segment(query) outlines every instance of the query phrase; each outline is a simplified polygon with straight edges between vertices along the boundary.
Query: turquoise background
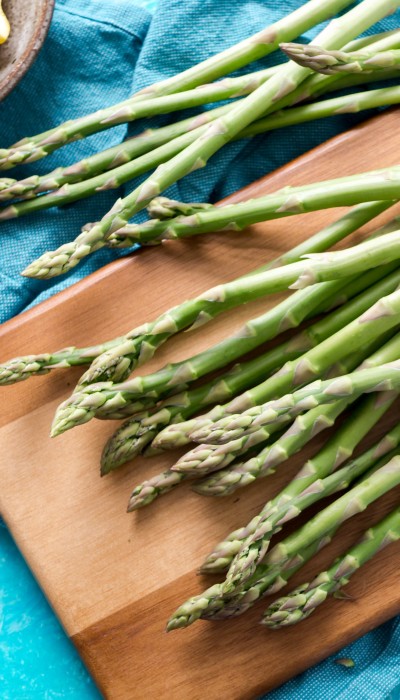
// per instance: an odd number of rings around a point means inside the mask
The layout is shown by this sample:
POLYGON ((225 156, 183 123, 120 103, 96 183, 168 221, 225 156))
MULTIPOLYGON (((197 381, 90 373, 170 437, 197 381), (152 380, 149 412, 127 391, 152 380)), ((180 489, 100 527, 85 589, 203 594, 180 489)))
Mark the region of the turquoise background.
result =
MULTIPOLYGON (((54 95, 53 105, 60 120, 72 115, 74 108, 79 114, 122 99, 130 92, 134 67, 139 56, 134 82, 137 87, 153 81, 156 68, 152 62, 155 54, 163 67, 169 56, 165 52, 165 37, 173 37, 174 19, 180 16, 181 25, 192 27, 180 37, 180 59, 193 64, 191 51, 204 51, 204 56, 223 47, 219 45, 228 38, 215 35, 216 45, 199 40, 208 27, 192 20, 200 17, 200 8, 209 12, 208 26, 217 26, 218 12, 222 17, 232 11, 232 33, 227 43, 234 43, 240 23, 244 34, 249 34, 299 4, 299 0, 288 0, 284 7, 275 0, 204 0, 203 4, 195 0, 162 0, 149 30, 150 16, 140 6, 153 12, 157 4, 156 0, 106 0, 58 0, 51 30, 43 51, 31 72, 0 109, 0 135, 4 144, 15 140, 24 133, 31 133, 29 120, 34 124, 44 103, 54 95), (49 66, 57 49, 56 37, 63 31, 63 41, 69 53, 74 50, 75 21, 83 20, 82 38, 93 53, 93 72, 97 61, 105 61, 109 70, 103 75, 81 72, 78 57, 73 75, 55 75, 53 84, 49 66), (35 105, 30 83, 41 73, 49 77, 49 81, 42 81, 35 105), (61 87, 71 81, 71 102, 67 101, 61 87), (117 53, 125 58, 119 66, 115 59, 117 53), (87 110, 81 106, 84 89, 87 110), (246 9, 238 23, 238 11, 246 9), (28 115, 25 106, 27 99, 31 108, 28 115)), ((0 700, 49 700, 55 698, 87 699, 100 697, 97 690, 46 601, 4 525, 0 522, 0 700)), ((335 656, 349 656, 356 661, 355 669, 346 669, 335 664, 332 657, 269 695, 267 700, 308 700, 325 697, 331 700, 380 700, 400 698, 400 673, 398 661, 400 649, 400 622, 396 618, 335 656)), ((339 117, 332 122, 289 131, 283 140, 273 135, 250 146, 234 144, 211 163, 206 176, 201 171, 186 179, 184 185, 173 192, 186 200, 207 197, 216 199, 322 141, 367 115, 339 117), (231 179, 238 169, 243 181, 231 179), (239 159, 242 166, 234 171, 232 164, 239 159), (210 181, 214 187, 206 190, 210 181)), ((56 280, 52 286, 41 282, 23 283, 17 273, 23 265, 13 246, 32 231, 32 222, 28 220, 9 227, 10 237, 2 237, 2 263, 0 267, 1 318, 5 319, 76 280, 80 276, 110 259, 110 252, 93 257, 73 276, 56 280)), ((104 193, 97 198, 60 211, 52 211, 33 219, 38 250, 46 246, 44 241, 66 240, 66 232, 87 220, 93 220, 99 206, 107 211, 114 197, 113 193, 104 193)), ((92 148, 99 148, 122 139, 126 127, 120 127, 76 145, 66 155, 72 162, 93 142, 92 148)), ((380 30, 398 25, 398 14, 381 24, 380 30)))

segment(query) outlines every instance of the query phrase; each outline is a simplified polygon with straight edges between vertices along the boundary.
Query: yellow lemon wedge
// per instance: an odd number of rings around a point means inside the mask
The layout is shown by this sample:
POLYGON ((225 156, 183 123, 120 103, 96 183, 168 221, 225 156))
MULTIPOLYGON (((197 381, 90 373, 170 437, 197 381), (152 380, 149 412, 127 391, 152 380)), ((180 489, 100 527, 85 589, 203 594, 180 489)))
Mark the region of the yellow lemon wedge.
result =
POLYGON ((2 1, 0 0, 0 44, 3 44, 7 39, 10 33, 10 25, 8 20, 2 8, 2 1))

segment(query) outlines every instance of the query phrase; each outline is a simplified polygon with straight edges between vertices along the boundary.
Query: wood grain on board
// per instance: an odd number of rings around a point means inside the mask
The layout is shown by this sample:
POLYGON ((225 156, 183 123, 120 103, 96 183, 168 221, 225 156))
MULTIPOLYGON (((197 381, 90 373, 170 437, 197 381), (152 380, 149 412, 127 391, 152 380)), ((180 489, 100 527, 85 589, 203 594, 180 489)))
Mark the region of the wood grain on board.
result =
MULTIPOLYGON (((117 424, 93 421, 51 441, 47 434, 57 404, 71 392, 80 369, 54 372, 1 390, 0 441, 1 511, 31 569, 104 694, 110 700, 133 700, 157 697, 173 700, 240 700, 254 698, 280 684, 400 611, 399 587, 400 547, 388 548, 356 575, 348 588, 352 601, 331 600, 301 626, 277 632, 265 630, 257 623, 269 600, 261 601, 242 617, 222 623, 198 622, 188 630, 165 634, 165 621, 178 604, 214 580, 196 575, 199 564, 214 544, 233 528, 247 522, 327 438, 322 433, 310 448, 280 467, 277 474, 225 499, 204 499, 183 486, 137 514, 125 514, 129 493, 135 484, 172 464, 173 453, 147 460, 140 458, 113 475, 100 480, 98 463, 103 444, 117 424)), ((65 291, 0 327, 0 358, 51 350, 68 345, 90 345, 120 334, 206 288, 249 271, 300 241, 340 214, 338 209, 258 224, 241 233, 221 233, 147 249, 108 266, 65 291)), ((229 202, 256 196, 290 184, 295 185, 395 164, 400 152, 399 111, 391 111, 329 142, 231 197, 229 202)), ((203 328, 185 334, 164 345, 143 372, 203 350, 276 302, 276 295, 225 314, 203 328)), ((332 543, 294 579, 294 583, 306 580, 354 541, 361 530, 381 517, 400 498, 398 489, 346 524, 332 543)), ((379 218, 382 223, 394 215, 388 213, 379 218)), ((397 406, 389 420, 396 420, 397 406)))

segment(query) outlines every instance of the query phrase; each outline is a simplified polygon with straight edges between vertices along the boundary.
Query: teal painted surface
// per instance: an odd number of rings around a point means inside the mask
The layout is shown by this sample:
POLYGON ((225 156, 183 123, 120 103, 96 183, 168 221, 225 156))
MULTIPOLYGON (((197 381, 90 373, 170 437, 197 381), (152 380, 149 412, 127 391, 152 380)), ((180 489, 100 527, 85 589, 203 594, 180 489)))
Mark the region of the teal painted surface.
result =
MULTIPOLYGON (((158 2, 151 0, 58 0, 51 31, 37 62, 15 93, 0 105, 0 144, 11 142, 25 133, 31 133, 38 119, 48 119, 50 124, 122 99, 134 88, 152 82, 161 72, 161 67, 174 72, 252 32, 298 5, 301 0, 289 0, 284 4, 269 0, 161 0, 153 22, 147 11, 154 12, 158 2), (208 27, 218 27, 229 16, 229 37, 217 31, 211 38, 208 27), (74 57, 76 46, 83 38, 90 50, 83 64, 83 56, 74 57), (21 101, 33 100, 33 94, 38 105, 28 114, 19 110, 21 101), (72 60, 73 70, 65 73, 59 46, 65 48, 65 64, 72 60), (73 104, 65 101, 66 85, 74 89, 73 104), (84 89, 90 81, 91 91, 84 89)), ((58 698, 89 700, 100 697, 93 683, 59 624, 5 527, 0 525, 0 700, 52 700, 58 698)), ((267 700, 311 700, 326 697, 330 700, 380 700, 400 698, 400 621, 395 619, 336 655, 350 657, 356 661, 354 670, 338 666, 332 657, 269 695, 267 700)), ((188 178, 171 193, 186 200, 209 198, 215 200, 252 180, 365 117, 339 117, 334 121, 291 130, 284 134, 257 139, 253 145, 234 144, 216 157, 207 169, 188 178)), ((32 282, 25 286, 18 273, 22 266, 20 255, 14 254, 21 240, 34 230, 33 247, 27 250, 28 260, 34 251, 61 242, 84 221, 93 220, 99 210, 107 211, 114 198, 113 193, 103 193, 99 197, 63 210, 50 212, 20 224, 10 224, 9 236, 2 238, 2 262, 0 266, 0 296, 3 318, 9 317, 72 282, 110 259, 110 253, 95 256, 71 276, 53 283, 32 282)), ((125 126, 66 148, 64 162, 72 162, 82 154, 120 140, 124 136, 125 126)), ((56 157, 33 166, 32 172, 42 169, 43 173, 60 159, 56 157)), ((381 24, 380 30, 400 25, 398 13, 381 24)))

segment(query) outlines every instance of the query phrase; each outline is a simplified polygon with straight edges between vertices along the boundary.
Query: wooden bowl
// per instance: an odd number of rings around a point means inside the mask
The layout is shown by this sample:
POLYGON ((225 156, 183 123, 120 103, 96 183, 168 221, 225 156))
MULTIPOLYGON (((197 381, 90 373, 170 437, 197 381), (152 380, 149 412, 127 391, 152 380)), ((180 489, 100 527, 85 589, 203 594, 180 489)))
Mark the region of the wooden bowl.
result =
POLYGON ((0 100, 9 94, 29 68, 35 59, 45 39, 53 13, 54 5, 54 0, 3 0, 3 8, 11 26, 10 36, 6 42, 0 46, 0 100))

